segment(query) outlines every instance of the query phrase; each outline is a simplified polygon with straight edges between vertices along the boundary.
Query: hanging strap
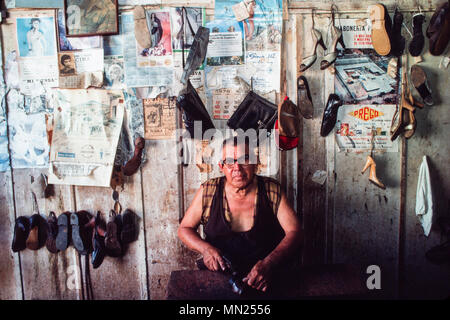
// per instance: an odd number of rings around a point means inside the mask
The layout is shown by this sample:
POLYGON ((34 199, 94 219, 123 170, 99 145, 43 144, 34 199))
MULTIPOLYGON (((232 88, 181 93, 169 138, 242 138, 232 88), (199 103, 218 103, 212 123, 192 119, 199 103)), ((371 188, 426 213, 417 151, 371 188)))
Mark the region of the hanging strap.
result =
POLYGON ((185 67, 185 57, 184 53, 185 45, 185 40, 186 36, 185 29, 184 17, 186 16, 186 20, 187 22, 192 35, 193 36, 195 36, 195 33, 189 20, 186 7, 182 7, 182 26, 183 30, 182 45, 182 64, 183 70, 185 67))

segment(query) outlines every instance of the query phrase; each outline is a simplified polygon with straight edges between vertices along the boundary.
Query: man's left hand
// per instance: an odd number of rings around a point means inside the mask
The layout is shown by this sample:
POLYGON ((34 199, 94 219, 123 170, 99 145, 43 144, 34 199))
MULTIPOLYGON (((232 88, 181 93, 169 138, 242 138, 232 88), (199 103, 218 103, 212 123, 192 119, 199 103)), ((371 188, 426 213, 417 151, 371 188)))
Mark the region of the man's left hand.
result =
POLYGON ((270 265, 262 260, 259 260, 255 265, 248 274, 242 281, 248 285, 253 288, 264 292, 267 290, 269 283, 272 269, 270 265))

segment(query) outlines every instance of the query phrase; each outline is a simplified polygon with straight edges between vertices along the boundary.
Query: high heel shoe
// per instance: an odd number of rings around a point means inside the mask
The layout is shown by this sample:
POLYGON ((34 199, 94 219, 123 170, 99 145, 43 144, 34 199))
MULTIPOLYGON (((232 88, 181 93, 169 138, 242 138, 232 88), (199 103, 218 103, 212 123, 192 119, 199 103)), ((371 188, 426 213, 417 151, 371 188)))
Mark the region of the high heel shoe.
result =
POLYGON ((326 54, 323 58, 320 64, 320 69, 323 70, 327 68, 334 63, 337 57, 337 50, 336 48, 338 43, 340 43, 344 50, 346 48, 343 40, 342 31, 336 28, 334 24, 335 19, 334 18, 334 10, 332 7, 332 24, 333 24, 331 29, 332 41, 331 45, 332 51, 326 54))
POLYGON ((385 185, 377 178, 376 173, 376 164, 372 157, 371 156, 367 156, 367 160, 365 165, 361 173, 362 175, 370 166, 369 177, 369 181, 377 186, 382 189, 386 189, 385 185))
POLYGON ((314 16, 312 13, 312 26, 311 33, 313 41, 313 54, 302 59, 301 63, 299 68, 300 72, 303 72, 313 65, 317 58, 317 56, 316 52, 318 44, 320 44, 325 51, 327 49, 323 40, 322 34, 316 29, 314 27, 314 16))

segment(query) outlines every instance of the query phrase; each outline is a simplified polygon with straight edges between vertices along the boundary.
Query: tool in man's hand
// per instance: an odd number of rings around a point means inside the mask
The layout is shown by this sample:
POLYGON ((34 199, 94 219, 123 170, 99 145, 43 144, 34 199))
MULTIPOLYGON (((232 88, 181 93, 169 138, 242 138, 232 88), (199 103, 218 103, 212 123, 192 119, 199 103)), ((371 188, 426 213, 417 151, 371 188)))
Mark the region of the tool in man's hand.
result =
MULTIPOLYGON (((225 270, 223 270, 224 273, 231 276, 229 280, 229 282, 232 288, 232 291, 237 294, 240 295, 244 293, 245 285, 242 281, 241 278, 242 278, 238 271, 234 269, 232 264, 230 260, 224 256, 222 256, 227 266, 225 270)), ((201 270, 206 270, 208 269, 205 264, 202 257, 196 261, 197 267, 201 270)))

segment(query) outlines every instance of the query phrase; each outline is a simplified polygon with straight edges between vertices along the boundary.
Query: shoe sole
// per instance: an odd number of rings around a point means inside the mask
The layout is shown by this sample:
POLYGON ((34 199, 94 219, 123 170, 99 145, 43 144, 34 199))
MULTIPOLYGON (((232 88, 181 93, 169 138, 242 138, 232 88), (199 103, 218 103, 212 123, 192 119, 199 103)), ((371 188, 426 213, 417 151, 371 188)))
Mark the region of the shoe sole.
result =
MULTIPOLYGON (((413 85, 420 94, 420 90, 425 91, 423 90, 427 90, 431 96, 431 93, 427 85, 427 77, 425 71, 420 67, 416 65, 412 65, 411 70, 410 77, 413 84, 413 85), (424 89, 419 89, 422 87, 424 89)), ((431 105, 434 104, 429 102, 431 101, 426 101, 426 98, 421 95, 422 98, 427 105, 431 105)))
POLYGON ((85 251, 86 247, 85 249, 84 243, 81 237, 80 231, 79 218, 75 213, 72 213, 70 217, 70 222, 72 230, 72 242, 74 246, 80 253, 85 251))
POLYGON ((66 214, 62 214, 58 217, 57 221, 58 227, 58 231, 56 239, 56 247, 58 250, 63 251, 68 247, 69 241, 69 237, 68 231, 69 227, 68 218, 66 214))
POLYGON ((372 30, 371 32, 372 44, 376 52, 380 55, 384 56, 389 54, 391 50, 391 45, 389 36, 386 29, 386 20, 385 20, 387 12, 384 6, 380 4, 376 4, 371 7, 370 12, 370 19, 372 23, 372 30), (377 19, 377 17, 382 18, 383 19, 377 19))
MULTIPOLYGON (((428 35, 427 33, 427 37, 430 38, 429 45, 429 51, 432 55, 437 56, 441 55, 445 50, 450 40, 450 24, 449 19, 444 17, 445 21, 441 28, 437 31, 438 35, 435 37, 432 36, 435 34, 428 35)), ((437 12, 438 12, 443 9, 446 5, 446 3, 444 3, 439 7, 437 8, 437 12)), ((448 16, 450 13, 447 13, 448 16)))

